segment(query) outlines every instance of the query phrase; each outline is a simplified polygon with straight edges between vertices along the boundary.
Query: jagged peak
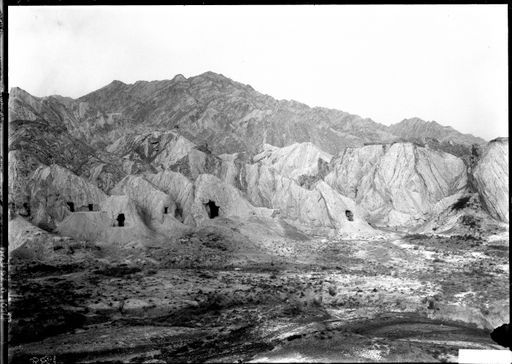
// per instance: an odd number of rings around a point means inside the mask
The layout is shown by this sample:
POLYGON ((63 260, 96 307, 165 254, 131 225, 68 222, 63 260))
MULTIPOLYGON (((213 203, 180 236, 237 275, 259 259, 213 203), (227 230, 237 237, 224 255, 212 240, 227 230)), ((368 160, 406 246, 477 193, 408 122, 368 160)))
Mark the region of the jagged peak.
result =
POLYGON ((178 74, 173 77, 172 81, 176 82, 180 82, 185 81, 188 79, 182 74, 178 74))
POLYGON ((214 71, 207 71, 205 72, 200 74, 194 77, 207 77, 221 79, 228 79, 227 77, 221 74, 213 72, 214 71))
POLYGON ((23 89, 19 87, 11 87, 10 91, 9 92, 10 97, 29 97, 37 99, 41 99, 40 98, 33 95, 23 89))
POLYGON ((109 84, 112 85, 127 85, 127 84, 119 80, 114 80, 109 84))

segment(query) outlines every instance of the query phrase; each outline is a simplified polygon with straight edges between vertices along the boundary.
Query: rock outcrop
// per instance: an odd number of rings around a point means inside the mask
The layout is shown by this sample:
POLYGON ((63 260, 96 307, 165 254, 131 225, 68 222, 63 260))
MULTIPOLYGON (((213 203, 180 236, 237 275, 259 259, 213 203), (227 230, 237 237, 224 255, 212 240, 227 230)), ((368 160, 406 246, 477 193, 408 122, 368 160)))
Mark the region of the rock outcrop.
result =
POLYGON ((486 209, 494 218, 509 223, 509 185, 508 138, 498 138, 488 143, 484 150, 480 159, 474 170, 473 174, 477 184, 477 188, 486 209))
POLYGON ((360 205, 368 211, 368 219, 377 225, 410 227, 422 223, 436 203, 446 197, 465 189, 467 180, 465 164, 462 160, 450 154, 419 147, 411 143, 397 143, 390 145, 374 145, 357 148, 348 148, 333 159, 331 163, 331 171, 324 180, 340 193, 355 200, 360 205))
POLYGON ((146 239, 155 238, 155 234, 146 225, 141 215, 142 211, 137 206, 128 196, 122 195, 111 196, 104 200, 100 205, 99 211, 76 212, 70 214, 57 226, 57 230, 60 234, 78 239, 93 241, 100 241, 120 243, 126 243, 140 239, 146 239))
POLYGON ((192 206, 194 202, 194 192, 195 188, 193 183, 183 175, 179 173, 171 171, 164 171, 156 174, 146 174, 144 178, 162 191, 169 195, 175 203, 176 209, 174 213, 176 218, 185 224, 194 226, 196 223, 192 211, 192 206))
POLYGON ((470 134, 465 134, 461 133, 449 126, 443 126, 433 120, 428 122, 418 118, 411 118, 409 119, 405 119, 398 123, 392 125, 388 128, 392 133, 406 140, 416 139, 424 141, 428 139, 435 139, 441 142, 449 141, 453 143, 469 146, 473 144, 483 144, 486 142, 482 138, 476 137, 470 134))
POLYGON ((120 137, 107 147, 107 151, 123 159, 123 168, 126 173, 133 174, 141 172, 143 170, 150 170, 155 171, 164 170, 175 164, 189 153, 195 146, 195 145, 183 137, 171 131, 155 131, 139 134, 130 134, 120 137))
POLYGON ((245 195, 255 206, 264 206, 279 210, 282 217, 299 223, 316 227, 325 227, 344 230, 372 230, 363 219, 365 212, 356 206, 352 200, 341 195, 326 184, 320 181, 311 189, 303 188, 293 179, 280 175, 276 170, 260 164, 246 165, 245 178, 247 188, 245 195), (347 214, 352 214, 353 221, 349 221, 347 214))
POLYGON ((239 219, 246 219, 255 216, 269 217, 274 214, 274 210, 263 207, 256 207, 251 204, 245 199, 240 191, 233 186, 223 182, 215 176, 207 174, 202 174, 197 179, 195 183, 195 192, 193 210, 194 219, 200 223, 210 218, 211 219, 218 216, 223 217, 239 219))
POLYGON ((26 251, 21 254, 27 255, 32 258, 36 256, 40 256, 42 255, 51 248, 48 243, 48 233, 32 224, 22 217, 20 216, 13 216, 13 218, 8 221, 8 250, 10 254, 16 250, 22 250, 26 251))
MULTIPOLYGON (((72 221, 88 230, 108 231, 114 217, 102 218, 109 210, 98 211, 96 207, 110 195, 123 201, 123 208, 137 210, 134 219, 144 226, 142 236, 155 234, 171 235, 186 226, 199 226, 218 216, 232 219, 275 218, 286 223, 344 231, 372 231, 366 220, 377 225, 409 228, 423 224, 448 201, 470 190, 478 189, 485 206, 495 218, 508 222, 508 211, 502 205, 509 188, 502 187, 508 165, 503 158, 492 165, 493 151, 486 151, 477 167, 473 168, 479 155, 472 149, 483 140, 434 123, 412 118, 389 127, 341 111, 308 106, 295 101, 276 100, 219 74, 208 72, 188 79, 180 75, 171 80, 147 82, 139 81, 130 85, 117 81, 76 100, 60 96, 35 97, 18 88, 11 89, 9 105, 9 173, 10 201, 14 211, 41 227, 52 229, 66 219, 68 228, 72 221), (81 214, 80 208, 97 214, 81 214)), ((107 236, 100 232, 94 239, 107 236)))
POLYGON ((63 125, 73 137, 82 138, 95 147, 105 147, 124 135, 135 133, 142 134, 156 130, 174 130, 197 145, 208 143, 215 154, 246 152, 253 154, 265 143, 281 147, 298 142, 312 142, 323 147, 328 152, 335 153, 345 146, 354 146, 373 141, 389 141, 397 139, 385 126, 364 118, 341 111, 323 108, 311 108, 296 101, 278 100, 255 91, 251 86, 241 84, 221 75, 209 72, 191 78, 177 77, 171 80, 146 82, 142 80, 130 85, 117 81, 76 100, 53 96, 42 98, 34 97, 19 89, 11 89, 10 120, 23 119, 51 119, 51 125, 63 125))
POLYGON ((167 235, 183 229, 181 221, 182 219, 181 213, 177 208, 177 206, 171 196, 165 193, 141 176, 134 176, 130 175, 121 180, 112 191, 112 195, 125 195, 135 202, 142 212, 142 216, 144 221, 147 226, 167 235))
POLYGON ((51 229, 55 228, 56 224, 75 211, 94 211, 99 209, 99 204, 107 198, 107 195, 97 187, 59 165, 54 164, 50 166, 41 166, 36 169, 27 184, 27 198, 26 202, 22 202, 22 206, 25 207, 24 212, 33 223, 39 226, 51 229))
POLYGON ((286 147, 280 148, 265 144, 262 152, 253 157, 253 161, 273 169, 279 174, 297 181, 302 176, 313 176, 319 174, 319 159, 327 164, 332 160, 332 155, 323 151, 310 142, 305 143, 295 143, 286 147))

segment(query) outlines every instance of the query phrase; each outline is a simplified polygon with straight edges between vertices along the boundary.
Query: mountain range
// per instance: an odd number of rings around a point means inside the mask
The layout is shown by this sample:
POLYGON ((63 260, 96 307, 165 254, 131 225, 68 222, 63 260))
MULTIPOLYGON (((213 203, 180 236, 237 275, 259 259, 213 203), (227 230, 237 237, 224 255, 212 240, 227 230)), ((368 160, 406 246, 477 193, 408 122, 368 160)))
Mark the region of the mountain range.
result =
POLYGON ((164 229, 147 201, 139 201, 141 194, 154 201, 171 199, 179 217, 170 225, 199 224, 206 217, 203 205, 209 200, 222 201, 221 212, 224 216, 280 216, 290 223, 323 228, 363 231, 371 229, 369 225, 411 229, 424 225, 436 214, 469 193, 478 194, 478 200, 483 209, 499 220, 508 221, 508 211, 501 200, 509 188, 502 185, 509 166, 505 154, 481 166, 482 155, 488 155, 493 146, 509 144, 506 138, 488 144, 482 139, 433 122, 410 118, 388 127, 372 120, 342 111, 305 105, 296 101, 278 100, 219 74, 208 72, 188 79, 181 75, 162 81, 139 81, 129 85, 118 80, 77 99, 60 96, 36 97, 19 88, 11 89, 9 101, 9 200, 15 211, 40 226, 55 230, 71 212, 65 203, 101 205, 108 195, 128 195, 157 231, 164 229), (132 196, 129 191, 134 189, 140 192, 132 196), (347 220, 361 223, 347 225, 347 220), (84 182, 68 182, 77 178, 84 182))

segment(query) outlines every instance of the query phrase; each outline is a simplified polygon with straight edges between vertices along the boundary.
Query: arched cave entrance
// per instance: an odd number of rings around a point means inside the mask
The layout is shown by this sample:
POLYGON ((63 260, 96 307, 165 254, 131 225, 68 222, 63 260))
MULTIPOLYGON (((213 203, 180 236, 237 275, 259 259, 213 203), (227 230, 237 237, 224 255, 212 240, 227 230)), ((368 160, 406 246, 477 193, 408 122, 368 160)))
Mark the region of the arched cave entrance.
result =
POLYGON ((93 205, 94 204, 88 204, 88 207, 89 211, 93 211, 94 210, 93 205))
POLYGON ((21 216, 28 217, 31 215, 31 211, 30 206, 27 202, 24 202, 23 205, 24 211, 19 213, 21 216))
POLYGON ((176 208, 174 213, 174 217, 180 221, 183 222, 183 211, 180 205, 178 204, 176 204, 176 208))
POLYGON ((164 208, 164 212, 162 213, 167 214, 168 214, 168 208, 166 205, 164 208))
POLYGON ((214 201, 209 200, 208 203, 204 204, 209 217, 211 219, 215 218, 215 217, 219 216, 219 206, 216 205, 214 201))
POLYGON ((349 221, 354 221, 353 218, 353 212, 350 210, 346 210, 345 212, 346 216, 349 221))
POLYGON ((75 211, 74 204, 73 202, 67 202, 67 204, 69 208, 70 211, 73 212, 75 211))
POLYGON ((123 213, 119 213, 121 214, 118 214, 117 219, 118 225, 119 227, 123 227, 125 222, 125 215, 123 213))

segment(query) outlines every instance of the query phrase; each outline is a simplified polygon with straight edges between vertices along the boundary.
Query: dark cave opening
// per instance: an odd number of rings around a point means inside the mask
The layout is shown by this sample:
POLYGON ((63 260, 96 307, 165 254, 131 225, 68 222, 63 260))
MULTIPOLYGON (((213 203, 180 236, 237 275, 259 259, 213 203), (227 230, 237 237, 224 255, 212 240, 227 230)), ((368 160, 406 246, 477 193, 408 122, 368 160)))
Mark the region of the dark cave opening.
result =
POLYGON ((176 208, 174 213, 174 217, 180 221, 183 222, 183 211, 179 204, 176 204, 176 208))
POLYGON ((121 227, 123 227, 125 222, 125 217, 124 213, 120 213, 117 217, 118 226, 121 227))
POLYGON ((67 204, 71 212, 74 212, 75 211, 74 207, 74 203, 72 202, 67 202, 67 204))
POLYGON ((93 211, 93 204, 88 204, 88 207, 89 211, 93 211))
POLYGON ((212 219, 218 216, 219 216, 219 209, 220 207, 216 205, 214 201, 209 200, 208 203, 205 204, 205 208, 207 212, 210 219, 212 219))
POLYGON ((23 202, 23 207, 25 211, 20 213, 21 216, 28 217, 31 215, 31 211, 30 206, 26 201, 24 204, 23 202))
POLYGON ((168 214, 168 207, 164 207, 164 212, 162 213, 167 214, 168 214))
POLYGON ((354 221, 353 218, 353 212, 349 210, 346 210, 345 212, 346 216, 349 221, 354 221))

